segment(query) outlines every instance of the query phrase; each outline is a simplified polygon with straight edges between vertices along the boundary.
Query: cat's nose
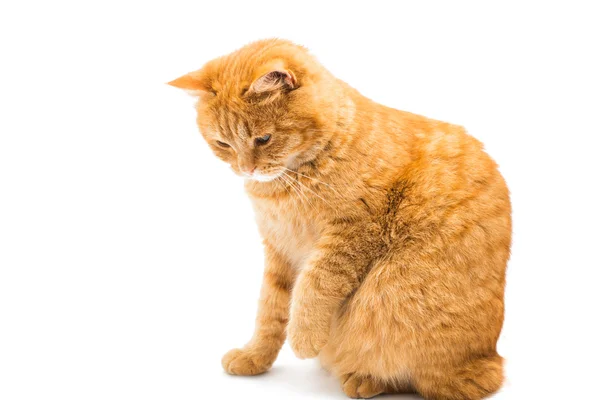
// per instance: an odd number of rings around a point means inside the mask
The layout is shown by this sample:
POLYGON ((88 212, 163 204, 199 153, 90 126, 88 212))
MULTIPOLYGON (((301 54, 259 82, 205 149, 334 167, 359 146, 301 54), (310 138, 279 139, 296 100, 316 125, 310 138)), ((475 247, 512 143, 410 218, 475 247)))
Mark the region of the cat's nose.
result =
POLYGON ((256 170, 256 166, 252 165, 248 166, 245 166, 241 167, 241 170, 244 175, 251 176, 254 172, 256 170))
POLYGON ((240 157, 238 160, 238 166, 243 175, 250 176, 254 173, 254 172, 256 168, 256 164, 255 160, 251 157, 250 157, 244 156, 246 157, 240 157))

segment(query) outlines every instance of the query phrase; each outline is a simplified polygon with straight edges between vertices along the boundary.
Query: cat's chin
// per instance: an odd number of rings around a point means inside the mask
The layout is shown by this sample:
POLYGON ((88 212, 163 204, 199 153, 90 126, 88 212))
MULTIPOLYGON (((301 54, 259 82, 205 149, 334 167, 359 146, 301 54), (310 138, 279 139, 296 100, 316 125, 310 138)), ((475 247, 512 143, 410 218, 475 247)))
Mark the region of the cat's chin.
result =
POLYGON ((253 174, 252 176, 246 177, 245 178, 245 179, 260 182, 269 182, 274 180, 279 177, 282 173, 278 173, 276 174, 267 175, 259 174, 253 174))

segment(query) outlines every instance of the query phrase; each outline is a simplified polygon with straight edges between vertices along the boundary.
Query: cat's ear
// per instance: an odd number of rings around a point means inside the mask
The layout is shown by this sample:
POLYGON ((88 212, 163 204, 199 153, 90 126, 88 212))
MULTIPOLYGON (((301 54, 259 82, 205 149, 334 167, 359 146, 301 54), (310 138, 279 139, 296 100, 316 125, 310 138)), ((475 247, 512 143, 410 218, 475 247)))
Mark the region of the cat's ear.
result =
POLYGON ((172 81, 168 82, 168 84, 177 88, 183 89, 187 91, 192 94, 196 94, 199 92, 211 92, 212 90, 208 81, 200 71, 195 71, 182 76, 172 81))
POLYGON ((248 92, 250 94, 261 94, 279 91, 296 89, 298 85, 296 78, 292 71, 283 67, 282 63, 277 63, 267 70, 269 71, 264 72, 256 79, 253 82, 250 86, 248 92))

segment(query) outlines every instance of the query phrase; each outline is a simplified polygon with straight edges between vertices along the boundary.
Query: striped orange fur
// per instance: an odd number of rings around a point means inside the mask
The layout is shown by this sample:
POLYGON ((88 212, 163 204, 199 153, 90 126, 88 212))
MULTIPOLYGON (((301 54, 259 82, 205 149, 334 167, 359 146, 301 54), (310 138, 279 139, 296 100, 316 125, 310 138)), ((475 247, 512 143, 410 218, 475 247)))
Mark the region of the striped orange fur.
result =
POLYGON ((198 128, 217 156, 231 165, 234 172, 246 177, 246 191, 252 200, 265 248, 265 272, 254 336, 244 348, 233 350, 223 357, 223 368, 233 375, 255 375, 270 369, 286 337, 299 358, 319 357, 323 365, 339 378, 343 390, 349 397, 371 397, 384 392, 417 392, 428 399, 479 399, 500 389, 503 379, 502 359, 495 348, 503 324, 505 273, 511 240, 511 209, 508 191, 495 163, 462 127, 386 107, 366 98, 327 71, 305 48, 283 40, 273 39, 252 43, 226 56, 210 61, 201 69, 174 80, 171 85, 198 93, 198 128))

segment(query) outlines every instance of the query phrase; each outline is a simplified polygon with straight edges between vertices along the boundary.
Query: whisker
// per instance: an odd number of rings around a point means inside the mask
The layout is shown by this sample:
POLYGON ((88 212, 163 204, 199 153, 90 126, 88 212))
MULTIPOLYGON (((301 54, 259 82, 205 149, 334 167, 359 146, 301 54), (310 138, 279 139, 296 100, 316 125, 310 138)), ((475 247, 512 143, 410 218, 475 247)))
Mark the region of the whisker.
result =
POLYGON ((309 204, 315 209, 315 208, 309 197, 308 197, 303 193, 301 189, 303 188, 307 189, 323 200, 325 202, 330 205, 326 200, 321 197, 320 196, 305 185, 304 185, 300 182, 298 180, 294 180, 294 178, 290 176, 284 171, 284 175, 285 175, 294 183, 298 184, 299 190, 300 188, 300 193, 304 196, 309 204))
MULTIPOLYGON (((285 175, 281 175, 281 177, 294 191, 294 192, 298 194, 299 195, 297 196, 302 204, 304 200, 302 196, 298 189, 294 186, 290 180, 290 178, 285 175)), ((291 192, 290 193, 291 195, 291 192)))
POLYGON ((299 183, 298 181, 294 182, 293 178, 283 171, 283 173, 282 177, 286 176, 285 177, 285 179, 288 183, 296 192, 300 196, 300 200, 303 201, 305 200, 306 204, 308 205, 316 211, 316 209, 314 205, 306 195, 302 192, 301 187, 301 186, 296 187, 295 183, 299 183))
POLYGON ((333 206, 331 203, 317 193, 313 190, 307 186, 303 184, 298 180, 295 181, 302 187, 308 190, 314 194, 317 197, 323 201, 327 204, 331 206, 333 206))
POLYGON ((280 180, 278 179, 283 177, 281 176, 277 178, 276 177, 276 181, 280 184, 279 185, 285 189, 289 196, 291 196, 292 195, 288 188, 287 188, 285 184, 280 181, 280 180))
POLYGON ((287 171, 292 172, 311 180, 324 185, 328 187, 332 190, 337 194, 341 196, 341 193, 330 184, 327 183, 318 179, 306 175, 290 169, 285 167, 282 167, 287 171))

